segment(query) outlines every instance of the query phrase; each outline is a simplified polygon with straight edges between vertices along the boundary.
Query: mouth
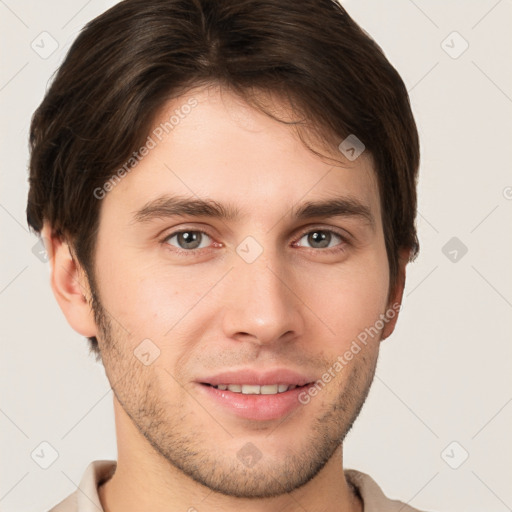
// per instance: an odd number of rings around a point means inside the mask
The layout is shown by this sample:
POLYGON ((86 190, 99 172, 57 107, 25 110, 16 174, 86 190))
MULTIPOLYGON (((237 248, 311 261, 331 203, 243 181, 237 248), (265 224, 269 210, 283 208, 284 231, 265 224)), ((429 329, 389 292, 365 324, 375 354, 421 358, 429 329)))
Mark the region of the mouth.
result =
POLYGON ((313 384, 309 383, 303 385, 291 384, 293 385, 283 384, 268 384, 264 385, 244 384, 221 384, 215 385, 207 383, 200 383, 222 391, 228 391, 245 395, 274 395, 283 393, 298 388, 305 388, 313 384))
POLYGON ((301 393, 316 382, 315 378, 310 375, 304 375, 297 372, 285 369, 279 369, 262 373, 248 369, 236 371, 229 371, 195 381, 200 392, 212 405, 228 415, 255 421, 265 421, 278 419, 288 414, 296 408, 303 405, 299 399, 301 393))

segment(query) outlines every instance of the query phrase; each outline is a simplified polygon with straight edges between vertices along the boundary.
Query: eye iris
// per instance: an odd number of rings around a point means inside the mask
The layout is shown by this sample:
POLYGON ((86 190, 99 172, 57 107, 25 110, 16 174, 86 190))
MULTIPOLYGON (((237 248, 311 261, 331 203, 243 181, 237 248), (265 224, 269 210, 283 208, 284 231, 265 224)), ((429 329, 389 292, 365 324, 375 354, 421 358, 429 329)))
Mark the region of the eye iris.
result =
POLYGON ((197 248, 200 244, 201 238, 201 234, 197 232, 182 232, 177 234, 177 240, 180 247, 188 249, 193 249, 197 248))
POLYGON ((323 248, 328 247, 331 239, 331 233, 323 231, 314 231, 308 235, 308 241, 311 245, 320 244, 318 247, 323 248))

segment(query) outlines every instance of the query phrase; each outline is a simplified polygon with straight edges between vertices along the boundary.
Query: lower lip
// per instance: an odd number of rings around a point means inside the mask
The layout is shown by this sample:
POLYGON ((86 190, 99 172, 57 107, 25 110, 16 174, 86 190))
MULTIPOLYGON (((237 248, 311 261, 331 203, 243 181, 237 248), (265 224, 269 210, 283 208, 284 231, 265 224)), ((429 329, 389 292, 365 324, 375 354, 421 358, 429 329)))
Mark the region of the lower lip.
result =
POLYGON ((245 394, 233 392, 226 390, 221 390, 205 384, 199 384, 200 390, 203 393, 210 399, 218 403, 226 409, 238 416, 246 419, 263 421, 281 418, 300 406, 299 395, 308 385, 303 386, 281 393, 271 395, 257 394, 245 394))

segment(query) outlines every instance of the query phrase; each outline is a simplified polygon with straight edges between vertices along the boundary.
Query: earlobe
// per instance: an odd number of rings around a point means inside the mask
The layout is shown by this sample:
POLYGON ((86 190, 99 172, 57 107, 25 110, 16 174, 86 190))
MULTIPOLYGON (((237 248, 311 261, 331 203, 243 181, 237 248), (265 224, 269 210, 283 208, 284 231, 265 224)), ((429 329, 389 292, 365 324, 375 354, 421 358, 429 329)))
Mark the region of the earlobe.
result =
POLYGON ((387 305, 386 316, 389 319, 385 325, 382 332, 381 341, 383 341, 391 335, 395 328, 401 307, 406 278, 406 266, 409 261, 410 251, 409 249, 401 249, 399 252, 399 260, 397 282, 393 293, 387 305))
POLYGON ((51 267, 51 286, 56 299, 68 322, 73 329, 80 334, 87 337, 96 336, 96 328, 93 311, 90 305, 90 290, 85 273, 71 253, 68 243, 60 237, 53 233, 49 225, 45 223, 41 233, 46 249, 51 267))

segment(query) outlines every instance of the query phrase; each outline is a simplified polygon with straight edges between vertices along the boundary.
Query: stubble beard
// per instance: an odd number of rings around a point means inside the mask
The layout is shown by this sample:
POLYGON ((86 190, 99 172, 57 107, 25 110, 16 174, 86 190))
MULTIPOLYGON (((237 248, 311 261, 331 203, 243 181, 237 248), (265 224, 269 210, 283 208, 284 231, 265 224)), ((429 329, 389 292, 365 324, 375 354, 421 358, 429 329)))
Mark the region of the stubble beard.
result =
MULTIPOLYGON (((142 365, 129 350, 124 349, 127 336, 121 329, 113 328, 112 322, 94 292, 93 308, 99 332, 98 340, 105 369, 116 398, 136 428, 158 454, 170 465, 206 488, 230 497, 259 499, 279 496, 299 488, 312 480, 320 472, 342 444, 360 412, 369 392, 374 377, 378 353, 360 353, 355 357, 348 377, 336 399, 331 401, 310 425, 307 433, 294 416, 305 413, 302 409, 310 404, 297 408, 266 438, 264 434, 256 448, 262 453, 261 459, 251 467, 245 465, 236 457, 236 453, 227 454, 216 447, 210 439, 209 433, 182 421, 181 416, 184 404, 165 405, 165 400, 159 399, 162 394, 155 386, 156 380, 155 370, 145 373, 155 378, 144 381, 142 365), (265 444, 270 443, 273 436, 279 436, 279 427, 295 421, 297 425, 295 431, 301 442, 279 459, 273 458, 271 453, 265 449, 265 444)), ((309 404, 316 402, 314 397, 309 404)))

